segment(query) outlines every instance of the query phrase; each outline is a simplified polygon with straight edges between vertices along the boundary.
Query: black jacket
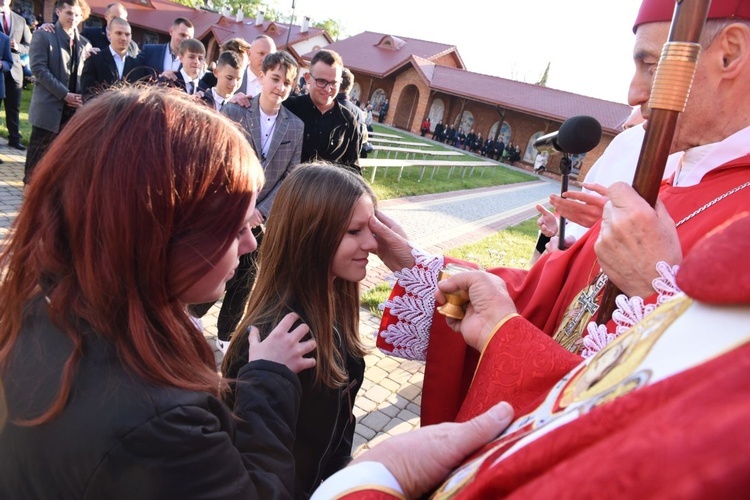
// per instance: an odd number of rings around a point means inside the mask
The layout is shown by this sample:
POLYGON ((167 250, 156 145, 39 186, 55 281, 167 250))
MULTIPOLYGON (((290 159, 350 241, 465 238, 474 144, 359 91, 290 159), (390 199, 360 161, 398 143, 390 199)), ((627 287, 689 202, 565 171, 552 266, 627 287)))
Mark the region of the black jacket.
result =
POLYGON ((125 60, 122 80, 119 77, 115 61, 110 51, 109 46, 106 49, 87 58, 85 62, 81 77, 81 89, 84 100, 88 100, 93 96, 109 87, 115 85, 124 81, 133 83, 138 72, 136 59, 128 55, 125 60))
POLYGON ((242 367, 238 373, 240 380, 253 380, 238 389, 234 414, 218 399, 209 394, 151 385, 128 371, 121 363, 112 345, 94 333, 84 336, 84 354, 77 369, 70 397, 62 414, 49 423, 32 427, 11 424, 12 419, 35 417, 48 407, 58 391, 61 370, 71 349, 71 341, 47 318, 44 300, 35 302, 33 314, 24 321, 24 326, 14 347, 11 362, 3 377, 10 415, 10 420, 0 434, 0 498, 89 499, 290 498, 293 478, 292 447, 300 394, 299 382, 292 372, 282 365, 265 361, 257 361, 242 367))
MULTIPOLYGON (((351 459, 352 444, 356 420, 352 412, 355 398, 362 384, 365 368, 365 363, 363 358, 345 354, 345 363, 350 382, 344 387, 333 389, 326 386, 317 387, 313 384, 315 369, 304 370, 298 374, 302 387, 302 396, 296 430, 296 437, 293 451, 296 471, 294 497, 299 498, 308 498, 321 482, 348 464, 351 459)), ((224 375, 228 378, 233 378, 247 361, 247 355, 249 347, 247 333, 236 339, 240 343, 239 348, 243 355, 237 363, 232 364, 224 375)))
POLYGON ((302 148, 301 162, 305 163, 318 159, 350 167, 354 171, 361 174, 359 159, 363 137, 355 115, 348 109, 335 100, 333 107, 324 113, 320 112, 308 94, 289 98, 282 103, 290 111, 303 121, 305 127, 302 148))

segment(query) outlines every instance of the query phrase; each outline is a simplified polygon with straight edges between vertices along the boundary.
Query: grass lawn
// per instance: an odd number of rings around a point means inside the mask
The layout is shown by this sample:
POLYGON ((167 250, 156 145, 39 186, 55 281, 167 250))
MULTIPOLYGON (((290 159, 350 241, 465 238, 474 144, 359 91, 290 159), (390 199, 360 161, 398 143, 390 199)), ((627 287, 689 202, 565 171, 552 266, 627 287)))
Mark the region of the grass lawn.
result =
MULTIPOLYGON (((502 185, 537 180, 535 176, 497 165, 486 169, 480 178, 482 168, 476 168, 471 176, 467 174, 463 177, 455 171, 448 177, 449 167, 440 167, 436 172, 434 178, 430 179, 431 167, 426 170, 423 180, 419 181, 421 168, 414 167, 405 169, 401 181, 397 183, 398 173, 395 169, 381 169, 371 185, 379 199, 387 199, 476 188, 502 185)), ((456 150, 429 139, 411 135, 401 131, 373 124, 374 131, 389 134, 398 135, 411 142, 422 142, 432 145, 430 151, 443 150, 456 150)), ((468 153, 462 156, 451 157, 452 161, 458 163, 462 161, 477 161, 477 157, 468 153)), ((371 168, 363 168, 363 176, 369 181, 371 174, 371 168)), ((397 153, 390 158, 402 159, 406 157, 405 153, 397 153)), ((385 158, 385 152, 380 152, 381 156, 385 158)))
MULTIPOLYGON (((456 170, 449 178, 449 167, 441 167, 437 170, 433 179, 429 179, 432 168, 428 168, 421 183, 419 180, 421 168, 415 167, 405 168, 400 182, 397 182, 398 174, 397 169, 381 169, 371 185, 379 199, 387 199, 476 188, 502 185, 537 180, 535 176, 502 167, 498 165, 487 168, 480 178, 481 168, 476 168, 470 177, 467 172, 463 178, 456 170), (387 172, 386 176, 381 175, 380 171, 387 172)), ((363 175, 365 179, 370 180, 370 168, 363 168, 363 175)))
MULTIPOLYGON (((28 121, 28 113, 29 105, 33 88, 33 85, 29 85, 22 93, 22 99, 20 109, 20 132, 22 137, 21 142, 28 147, 28 143, 31 132, 31 126, 28 121)), ((8 132, 6 124, 4 110, 2 111, 0 122, 0 136, 8 139, 8 132)))
MULTIPOLYGON (((464 260, 473 262, 484 268, 501 267, 511 267, 528 269, 531 256, 536 243, 537 233, 536 216, 515 226, 510 227, 480 241, 450 250, 447 255, 464 260)), ((374 315, 381 317, 382 313, 377 306, 389 297, 391 288, 387 283, 383 283, 362 294, 361 304, 369 309, 374 315)))

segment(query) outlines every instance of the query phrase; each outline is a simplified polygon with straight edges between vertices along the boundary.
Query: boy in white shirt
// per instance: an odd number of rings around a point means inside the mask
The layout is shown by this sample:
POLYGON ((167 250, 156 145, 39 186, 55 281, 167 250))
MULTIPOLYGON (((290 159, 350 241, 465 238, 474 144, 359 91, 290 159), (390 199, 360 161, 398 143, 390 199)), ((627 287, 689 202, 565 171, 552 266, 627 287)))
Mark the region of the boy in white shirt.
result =
POLYGON ((231 97, 239 87, 242 77, 243 61, 238 53, 230 51, 225 51, 220 54, 216 66, 212 71, 217 81, 216 85, 205 92, 202 98, 208 105, 213 107, 217 111, 221 111, 224 105, 225 101, 231 97))

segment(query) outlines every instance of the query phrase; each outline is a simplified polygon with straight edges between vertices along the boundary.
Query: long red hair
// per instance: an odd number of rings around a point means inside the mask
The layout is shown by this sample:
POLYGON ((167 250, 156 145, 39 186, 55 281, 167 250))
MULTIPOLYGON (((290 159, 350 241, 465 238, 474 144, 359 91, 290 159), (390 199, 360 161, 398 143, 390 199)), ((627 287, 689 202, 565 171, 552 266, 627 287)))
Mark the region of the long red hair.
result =
POLYGON ((57 401, 42 415, 23 422, 32 425, 52 419, 64 409, 82 351, 83 335, 76 326, 82 321, 115 346, 122 363, 138 376, 155 384, 218 394, 221 386, 212 351, 190 319, 179 297, 228 250, 263 179, 259 163, 243 136, 229 120, 175 92, 162 89, 130 88, 107 92, 80 109, 51 146, 35 171, 0 264, 7 271, 0 284, 0 370, 6 365, 23 320, 24 306, 41 293, 47 296, 51 318, 71 339, 75 347, 65 366, 57 401))

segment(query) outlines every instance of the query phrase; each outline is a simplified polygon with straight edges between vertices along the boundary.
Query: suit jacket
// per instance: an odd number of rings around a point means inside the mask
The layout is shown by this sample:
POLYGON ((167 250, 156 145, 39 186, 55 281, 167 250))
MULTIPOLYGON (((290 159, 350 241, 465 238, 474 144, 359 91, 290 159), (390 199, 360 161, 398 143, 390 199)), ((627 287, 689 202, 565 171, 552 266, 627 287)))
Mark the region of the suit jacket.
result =
MULTIPOLYGON (((288 110, 282 106, 277 117, 266 160, 262 161, 266 182, 257 199, 257 207, 266 219, 270 212, 274 199, 282 180, 300 163, 304 130, 304 123, 288 110)), ((260 118, 259 97, 251 100, 251 106, 247 108, 234 104, 228 103, 223 107, 222 113, 241 125, 247 139, 260 159, 262 155, 262 146, 260 118)))
POLYGON ((153 79, 156 79, 164 70, 164 60, 169 46, 168 42, 164 44, 145 44, 142 48, 137 57, 137 60, 139 64, 147 74, 143 76, 149 76, 153 79))
MULTIPOLYGON (((164 77, 158 78, 157 83, 164 86, 176 88, 182 91, 187 93, 187 84, 183 76, 181 71, 175 72, 176 79, 174 80, 164 77)), ((195 88, 193 90, 193 94, 195 94, 200 90, 198 86, 198 82, 196 80, 195 84, 195 88)))
MULTIPOLYGON (((14 66, 13 59, 10 48, 10 38, 4 34, 0 33, 0 58, 2 61, 2 72, 7 74, 11 71, 13 66, 14 66)), ((0 78, 0 99, 5 98, 6 93, 5 86, 5 78, 0 78)))
MULTIPOLYGON (((213 88, 211 88, 206 90, 202 90, 203 94, 201 98, 202 102, 203 102, 212 109, 216 110, 215 106, 216 102, 213 92, 213 88)), ((229 104, 225 99, 224 104, 225 106, 229 104)), ((199 90, 201 90, 199 86, 199 90)), ((223 112, 223 107, 222 110, 223 112)))
MULTIPOLYGON (((94 48, 98 48, 103 51, 109 48, 110 42, 106 33, 106 28, 104 29, 93 27, 87 27, 82 31, 82 35, 87 38, 94 48)), ((135 41, 131 40, 128 47, 127 55, 134 58, 138 56, 139 50, 138 46, 135 41)))
MULTIPOLYGON (((20 59, 22 54, 28 54, 32 36, 28 26, 24 18, 15 12, 10 11, 10 27, 8 35, 10 39, 15 40, 16 44, 16 50, 12 51, 13 65, 10 74, 18 87, 23 86, 23 66, 20 59)), ((2 18, 0 15, 0 29, 4 31, 1 20, 2 18)))
POLYGON ((336 98, 337 101, 352 112, 357 120, 357 121, 362 139, 362 144, 369 142, 369 136, 366 121, 366 113, 361 109, 345 94, 339 93, 336 98))
POLYGON ((134 57, 126 56, 122 79, 119 78, 116 63, 108 46, 97 54, 91 56, 86 60, 81 77, 81 86, 83 99, 86 100, 105 89, 120 81, 130 81, 131 73, 138 65, 134 57))
MULTIPOLYGON (((68 84, 70 76, 68 65, 70 61, 70 55, 64 47, 70 46, 70 39, 58 21, 55 25, 55 33, 49 33, 40 29, 35 31, 31 43, 29 53, 32 73, 36 79, 29 110, 29 121, 32 125, 55 133, 59 131, 64 105, 64 99, 69 92, 68 84)), ((77 76, 76 92, 80 92, 80 78, 85 64, 83 58, 86 51, 92 47, 86 38, 79 36, 75 47, 75 51, 79 60, 77 76)))

